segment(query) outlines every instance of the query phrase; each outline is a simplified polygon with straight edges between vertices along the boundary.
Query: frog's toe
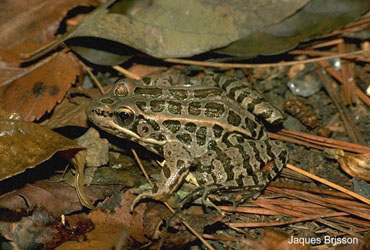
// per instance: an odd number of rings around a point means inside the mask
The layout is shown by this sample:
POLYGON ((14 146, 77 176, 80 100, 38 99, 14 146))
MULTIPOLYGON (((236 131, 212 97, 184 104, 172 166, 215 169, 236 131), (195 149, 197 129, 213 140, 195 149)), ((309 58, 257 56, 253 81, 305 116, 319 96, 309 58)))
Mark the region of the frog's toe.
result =
POLYGON ((149 193, 142 193, 140 194, 135 198, 130 207, 130 212, 134 212, 133 211, 136 205, 137 204, 142 200, 147 198, 151 198, 151 195, 153 194, 149 193))
POLYGON ((132 212, 137 204, 142 200, 145 199, 152 199, 158 201, 167 201, 169 197, 169 196, 165 194, 157 193, 154 194, 150 191, 146 192, 144 192, 138 195, 134 200, 131 205, 130 210, 132 212))

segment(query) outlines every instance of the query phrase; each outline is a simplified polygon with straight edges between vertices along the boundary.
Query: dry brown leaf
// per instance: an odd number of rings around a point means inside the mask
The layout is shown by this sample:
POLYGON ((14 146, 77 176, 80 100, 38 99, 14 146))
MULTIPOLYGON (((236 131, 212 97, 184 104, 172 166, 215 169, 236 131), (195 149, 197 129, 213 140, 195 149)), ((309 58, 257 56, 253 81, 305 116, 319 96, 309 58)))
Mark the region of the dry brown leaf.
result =
MULTIPOLYGON (((51 214, 54 218, 58 218, 63 214, 68 214, 79 211, 83 208, 78 198, 75 188, 68 184, 61 182, 39 181, 32 184, 28 184, 24 187, 14 192, 8 193, 0 196, 0 207, 12 210, 23 209, 28 209, 29 207, 40 206, 44 207, 47 212, 51 214)), ((95 185, 93 186, 84 187, 88 198, 93 201, 100 200, 118 191, 121 185, 114 185, 101 186, 95 185)))
POLYGON ((11 53, 19 55, 21 53, 30 52, 38 48, 54 39, 56 31, 58 30, 61 20, 66 17, 68 11, 78 6, 98 6, 100 1, 94 0, 66 0, 62 1, 46 0, 6 0, 0 2, 0 48, 8 51, 12 50, 11 53))
POLYGON ((159 74, 167 70, 167 67, 159 66, 155 66, 140 64, 135 64, 127 70, 131 71, 130 72, 140 77, 142 77, 150 75, 159 74))
POLYGON ((0 119, 0 180, 2 180, 23 172, 28 168, 32 168, 41 163, 47 160, 54 154, 59 151, 63 151, 80 148, 75 141, 69 139, 55 132, 37 124, 16 120, 10 120, 0 119))
MULTIPOLYGON (((55 108, 49 120, 44 121, 42 124, 47 126, 50 128, 57 128, 65 126, 71 126, 88 127, 88 119, 86 113, 86 109, 90 103, 92 98, 100 96, 101 94, 98 89, 95 88, 86 90, 81 90, 77 88, 73 88, 69 91, 74 95, 74 97, 66 98, 59 104, 55 108)), ((103 88, 107 93, 111 86, 103 88)))
MULTIPOLYGON (((193 241, 197 238, 185 228, 176 216, 171 220, 170 225, 173 230, 165 234, 165 221, 171 216, 171 212, 163 204, 151 203, 140 203, 131 214, 130 207, 135 197, 132 193, 126 192, 117 197, 113 197, 106 201, 101 205, 107 210, 112 210, 113 212, 94 211, 89 216, 95 225, 95 229, 87 234, 87 241, 79 243, 66 242, 57 249, 86 249, 93 246, 97 249, 110 249, 115 246, 118 240, 124 236, 130 247, 138 248, 143 245, 153 240, 150 249, 158 249, 159 239, 164 236, 165 238, 163 247, 167 249, 181 249, 188 243, 193 241)), ((222 216, 213 214, 198 214, 191 213, 181 215, 197 232, 202 232, 205 227, 222 220, 222 216)))
POLYGON ((6 111, 19 113, 24 120, 31 121, 38 119, 46 112, 50 112, 57 102, 61 101, 67 91, 75 81, 77 76, 81 73, 80 65, 77 59, 73 54, 67 53, 59 53, 39 63, 38 67, 33 67, 33 70, 5 86, 0 87, 0 106, 6 111))
POLYGON ((143 215, 145 208, 145 204, 141 204, 136 207, 135 213, 130 213, 130 206, 135 197, 133 194, 122 194, 122 199, 120 202, 119 208, 115 208, 113 213, 107 213, 97 210, 89 214, 89 217, 95 225, 94 230, 86 234, 87 238, 87 241, 81 242, 67 242, 56 248, 59 250, 67 250, 74 249, 78 250, 91 249, 112 249, 115 245, 121 233, 125 230, 133 238, 138 241, 143 243, 149 241, 143 234, 143 215))
POLYGON ((33 213, 21 217, 18 221, 0 221, 0 233, 7 241, 8 246, 4 245, 7 243, 2 242, 3 249, 38 249, 46 242, 50 241, 54 238, 56 233, 50 225, 54 220, 48 213, 41 208, 37 208, 31 212, 33 213))
POLYGON ((0 119, 10 119, 11 117, 11 113, 7 112, 0 107, 0 119))
POLYGON ((60 104, 56 106, 52 115, 50 119, 46 121, 43 125, 47 125, 50 128, 57 128, 65 126, 71 126, 88 127, 87 121, 88 121, 86 113, 87 108, 90 103, 91 99, 82 96, 78 96, 73 98, 65 98, 60 104))
POLYGON ((25 68, 21 68, 17 65, 19 64, 18 59, 10 55, 5 51, 0 49, 0 87, 8 82, 12 81, 12 79, 16 79, 17 77, 27 73, 27 69, 25 68))
POLYGON ((340 166, 342 169, 344 171, 349 175, 363 180, 370 181, 370 155, 369 153, 365 154, 358 154, 360 155, 346 153, 342 150, 338 149, 334 149, 332 150, 327 150, 328 153, 333 156, 339 162, 340 166))

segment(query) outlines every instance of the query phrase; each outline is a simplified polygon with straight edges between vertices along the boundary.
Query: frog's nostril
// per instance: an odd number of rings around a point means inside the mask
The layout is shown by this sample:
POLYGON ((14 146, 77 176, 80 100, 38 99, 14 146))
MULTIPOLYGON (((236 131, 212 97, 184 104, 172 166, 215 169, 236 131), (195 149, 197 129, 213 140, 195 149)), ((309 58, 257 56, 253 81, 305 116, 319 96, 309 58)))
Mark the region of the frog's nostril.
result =
POLYGON ((99 116, 104 116, 105 113, 104 110, 98 109, 93 109, 93 113, 94 112, 99 116))
POLYGON ((112 117, 113 115, 112 113, 107 110, 100 108, 93 108, 95 109, 91 109, 90 113, 93 113, 91 114, 95 113, 97 116, 102 117, 112 117))
POLYGON ((104 98, 100 100, 101 103, 106 104, 114 104, 115 102, 113 99, 109 98, 104 98))

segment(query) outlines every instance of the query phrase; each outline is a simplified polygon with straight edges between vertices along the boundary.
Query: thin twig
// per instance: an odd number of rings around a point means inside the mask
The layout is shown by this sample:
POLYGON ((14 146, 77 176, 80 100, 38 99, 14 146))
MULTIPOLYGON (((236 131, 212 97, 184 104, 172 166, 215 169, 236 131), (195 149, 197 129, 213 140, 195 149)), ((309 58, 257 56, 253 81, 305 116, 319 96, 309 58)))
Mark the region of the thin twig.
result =
POLYGON ((333 213, 326 214, 320 215, 312 215, 304 216, 284 221, 274 222, 249 222, 243 223, 245 222, 239 223, 226 223, 226 225, 236 227, 263 227, 274 226, 278 226, 296 223, 314 220, 319 219, 317 218, 334 217, 339 216, 343 214, 342 212, 335 212, 333 213))
MULTIPOLYGON (((319 56, 323 57, 326 56, 332 56, 340 54, 343 54, 341 53, 327 51, 315 50, 306 49, 304 50, 293 50, 289 52, 289 54, 294 55, 300 55, 319 56)), ((356 55, 350 55, 348 56, 343 56, 342 58, 350 60, 355 60, 364 62, 368 63, 370 62, 370 58, 366 56, 356 55)))
MULTIPOLYGON (((282 189, 272 188, 275 192, 303 200, 317 204, 337 210, 340 210, 353 215, 369 220, 370 218, 370 217, 366 210, 366 212, 359 211, 354 209, 339 205, 338 204, 320 196, 311 194, 310 193, 298 191, 298 192, 290 190, 282 189)), ((361 238, 362 236, 354 232, 348 230, 342 227, 336 223, 330 222, 326 220, 319 219, 320 222, 326 225, 342 231, 354 236, 357 237, 361 238)))
POLYGON ((310 173, 294 166, 290 164, 286 164, 286 167, 290 169, 306 176, 314 180, 322 183, 330 187, 340 191, 349 195, 365 203, 370 205, 370 200, 360 195, 342 187, 336 184, 324 179, 310 173))
POLYGON ((218 205, 220 206, 216 206, 221 210, 231 212, 236 212, 252 214, 269 215, 278 215, 281 214, 277 212, 269 209, 254 207, 249 207, 239 206, 234 208, 233 206, 224 206, 218 205))
POLYGON ((276 133, 268 132, 268 136, 271 138, 281 140, 298 144, 323 150, 327 147, 332 148, 342 149, 346 151, 358 153, 370 153, 370 148, 362 145, 356 144, 334 139, 323 137, 302 132, 284 129, 282 129, 276 133))
POLYGON ((361 235, 351 230, 349 230, 341 226, 340 226, 336 223, 334 223, 330 221, 320 218, 316 220, 317 221, 329 227, 331 227, 339 231, 341 231, 358 238, 361 239, 362 237, 361 235))
MULTIPOLYGON (((327 72, 339 82, 344 85, 344 81, 342 77, 339 72, 334 69, 330 65, 327 61, 322 61, 318 62, 327 72)), ((356 86, 355 85, 354 93, 366 104, 370 107, 370 98, 365 94, 356 86)))
POLYGON ((112 66, 112 68, 121 73, 125 76, 131 79, 137 80, 141 80, 141 77, 121 67, 117 65, 113 65, 115 66, 112 66))
POLYGON ((101 93, 101 94, 105 94, 105 93, 101 84, 99 81, 87 66, 80 60, 81 61, 79 61, 82 66, 86 71, 91 78, 94 83, 101 93))
MULTIPOLYGON (((267 188, 268 191, 269 187, 273 187, 289 189, 303 191, 305 191, 322 195, 328 195, 336 197, 344 198, 348 199, 352 197, 344 193, 333 190, 330 190, 316 187, 299 185, 297 184, 291 184, 274 181, 272 182, 271 182, 267 188)), ((367 206, 367 205, 360 203, 357 204, 357 205, 362 204, 360 205, 367 206)), ((275 200, 274 202, 271 201, 269 202, 274 204, 275 200)))
POLYGON ((355 142, 359 142, 364 143, 363 138, 360 133, 353 121, 354 120, 349 118, 350 116, 341 103, 339 98, 333 86, 333 80, 328 77, 329 76, 325 74, 320 70, 322 69, 317 69, 316 71, 321 79, 324 86, 328 94, 332 100, 338 111, 349 136, 351 140, 355 142))
MULTIPOLYGON (((343 85, 343 89, 342 91, 345 103, 345 104, 349 105, 352 104, 352 94, 355 87, 356 87, 353 81, 353 73, 351 67, 351 65, 346 63, 345 64, 343 60, 341 60, 341 66, 342 64, 341 71, 342 79, 344 80, 343 85)), ((341 53, 345 53, 346 51, 346 46, 344 42, 343 40, 343 42, 338 44, 337 47, 339 52, 341 53)))
POLYGON ((339 39, 335 39, 328 41, 326 41, 319 43, 306 47, 305 46, 305 50, 310 49, 314 49, 326 47, 331 46, 337 45, 339 43, 343 42, 343 38, 337 38, 339 39))
MULTIPOLYGON (((190 226, 187 222, 177 215, 176 215, 181 221, 187 229, 193 233, 207 248, 211 250, 215 250, 216 249, 212 247, 197 231, 190 226)), ((175 210, 166 202, 164 202, 164 203, 170 211, 174 214, 175 214, 175 210)))
POLYGON ((142 163, 137 154, 135 150, 132 148, 131 150, 134 156, 134 157, 138 164, 145 177, 147 181, 153 189, 154 185, 153 183, 150 179, 142 164, 142 163))
POLYGON ((276 63, 258 64, 247 64, 225 63, 219 63, 203 61, 199 61, 173 58, 164 59, 165 62, 176 63, 188 65, 194 65, 211 67, 228 68, 254 68, 273 67, 290 66, 300 64, 304 64, 311 63, 334 58, 339 58, 354 55, 362 54, 370 52, 370 49, 361 50, 352 52, 338 54, 334 55, 315 58, 304 60, 292 61, 276 63))

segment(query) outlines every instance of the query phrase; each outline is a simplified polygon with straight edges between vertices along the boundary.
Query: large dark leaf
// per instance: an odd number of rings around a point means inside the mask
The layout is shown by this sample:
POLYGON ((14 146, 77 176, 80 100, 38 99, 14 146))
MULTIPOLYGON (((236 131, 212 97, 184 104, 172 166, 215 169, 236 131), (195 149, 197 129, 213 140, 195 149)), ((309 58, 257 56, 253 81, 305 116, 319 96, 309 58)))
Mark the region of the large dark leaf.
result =
POLYGON ((119 1, 112 6, 108 6, 112 1, 99 9, 86 21, 77 28, 74 32, 69 35, 67 43, 80 48, 75 50, 85 58, 95 63, 107 65, 114 64, 120 61, 118 55, 123 56, 122 61, 127 59, 125 51, 127 48, 123 46, 121 51, 117 51, 120 44, 124 44, 156 57, 179 57, 190 56, 227 45, 248 35, 252 32, 278 23, 292 15, 306 4, 309 0, 288 0, 284 1, 274 0, 257 1, 253 0, 231 0, 227 1, 217 0, 190 0, 186 1, 178 0, 159 0, 153 1, 143 0, 119 1), (81 50, 81 46, 100 50, 95 57, 87 50, 81 50), (101 50, 115 55, 103 55, 101 50), (88 39, 82 38, 91 37, 88 39))
POLYGON ((300 42, 308 39, 314 36, 341 26, 359 17, 362 13, 370 8, 370 0, 311 0, 304 8, 292 16, 280 23, 260 30, 252 33, 244 38, 216 52, 232 55, 241 56, 247 56, 251 57, 260 54, 265 55, 276 54, 287 50, 295 46, 300 42))

